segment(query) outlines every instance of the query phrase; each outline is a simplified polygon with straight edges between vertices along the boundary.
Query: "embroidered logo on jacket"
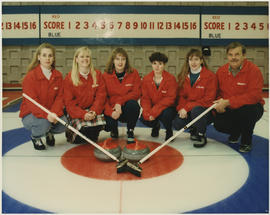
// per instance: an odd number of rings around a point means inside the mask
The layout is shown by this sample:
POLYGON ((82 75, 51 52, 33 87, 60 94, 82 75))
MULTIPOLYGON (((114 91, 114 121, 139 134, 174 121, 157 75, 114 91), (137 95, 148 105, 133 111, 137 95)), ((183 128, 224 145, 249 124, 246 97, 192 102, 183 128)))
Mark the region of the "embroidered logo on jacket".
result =
POLYGON ((58 87, 54 87, 54 90, 58 90, 59 88, 58 87))
POLYGON ((126 84, 124 85, 128 87, 129 86, 133 86, 133 84, 129 83, 131 84, 126 84))
POLYGON ((162 90, 161 92, 163 93, 167 93, 167 91, 162 90))
POLYGON ((244 85, 248 85, 245 83, 237 82, 237 85, 243 86, 244 85))
POLYGON ((196 88, 204 89, 206 87, 202 86, 196 86, 196 88))

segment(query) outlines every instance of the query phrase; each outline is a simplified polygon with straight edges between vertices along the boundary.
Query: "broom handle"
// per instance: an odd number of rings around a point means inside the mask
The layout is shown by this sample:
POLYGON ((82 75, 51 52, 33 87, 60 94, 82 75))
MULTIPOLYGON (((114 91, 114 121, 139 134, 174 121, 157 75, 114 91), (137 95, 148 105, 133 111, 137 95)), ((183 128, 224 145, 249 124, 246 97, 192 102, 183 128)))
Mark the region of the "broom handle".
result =
POLYGON ((163 144, 156 148, 151 152, 141 159, 139 162, 141 164, 148 159, 154 154, 162 148, 169 143, 174 139, 181 133, 188 128, 197 121, 210 111, 217 105, 215 104, 214 104, 208 108, 202 113, 194 119, 184 127, 163 143, 163 144))
MULTIPOLYGON (((57 121, 59 122, 72 131, 94 146, 111 158, 116 161, 119 162, 119 160, 113 155, 104 149, 100 146, 89 139, 84 135, 73 127, 68 124, 60 118, 56 116, 57 121)), ((22 93, 22 95, 34 104, 44 111, 48 114, 52 114, 52 113, 40 104, 26 94, 24 93, 22 93)))

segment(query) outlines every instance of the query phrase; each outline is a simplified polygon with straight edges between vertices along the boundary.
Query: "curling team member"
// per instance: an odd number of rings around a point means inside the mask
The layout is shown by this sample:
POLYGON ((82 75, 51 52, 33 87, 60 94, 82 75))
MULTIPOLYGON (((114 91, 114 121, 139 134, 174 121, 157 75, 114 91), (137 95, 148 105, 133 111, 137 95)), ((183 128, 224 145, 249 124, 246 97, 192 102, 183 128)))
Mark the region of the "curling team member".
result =
POLYGON ((168 57, 164 54, 159 52, 155 52, 148 58, 152 64, 153 70, 143 78, 142 85, 142 96, 140 102, 142 109, 142 114, 140 120, 147 126, 152 128, 151 137, 159 137, 160 123, 161 121, 166 130, 166 135, 165 140, 169 139, 173 135, 172 126, 172 121, 174 118, 176 113, 175 108, 175 102, 177 90, 177 83, 175 78, 172 74, 168 73, 165 69, 165 65, 168 61, 168 57))
MULTIPOLYGON (((86 47, 82 47, 77 49, 74 55, 73 62, 72 70, 66 75, 64 82, 64 100, 67 112, 72 126, 78 130, 88 138, 96 143, 98 140, 99 134, 105 124, 105 121, 102 112, 103 112, 106 98, 106 93, 104 81, 103 82, 101 71, 95 70, 92 62, 90 49, 86 47)), ((66 134, 69 139, 70 143, 85 143, 84 139, 74 133, 67 132, 66 134)))
POLYGON ((23 92, 40 104, 49 110, 53 114, 48 114, 31 102, 25 98, 23 98, 19 115, 22 119, 22 122, 25 128, 31 131, 31 139, 36 150, 42 150, 47 149, 40 137, 46 136, 46 144, 49 146, 55 146, 55 139, 53 134, 65 132, 65 127, 56 120, 56 116, 67 122, 67 120, 63 113, 64 105, 63 101, 62 74, 55 69, 55 48, 51 44, 43 43, 37 49, 31 63, 28 67, 28 72, 24 78, 22 84, 22 88, 23 92))
MULTIPOLYGON (((178 100, 177 109, 178 114, 174 120, 173 125, 176 130, 180 130, 187 124, 194 119, 209 107, 212 105, 216 97, 217 85, 217 80, 215 74, 207 69, 207 66, 205 61, 200 50, 195 49, 191 49, 186 55, 185 62, 178 76, 179 92, 179 96, 178 100)), ((213 113, 209 112, 199 120, 193 124, 190 130, 190 139, 194 141, 193 147, 202 147, 206 145, 207 141, 206 135, 205 135, 207 126, 211 121, 213 113)))
POLYGON ((219 86, 217 103, 216 109, 217 113, 214 119, 214 127, 219 131, 229 134, 229 143, 234 144, 238 143, 241 136, 241 140, 239 150, 241 152, 249 152, 252 148, 252 137, 254 128, 257 121, 262 117, 264 110, 263 106, 265 102, 262 97, 263 77, 261 72, 256 65, 246 59, 246 47, 238 42, 233 42, 226 47, 228 63, 219 68, 216 74, 217 76, 219 86))
POLYGON ((122 48, 116 48, 112 53, 107 64, 103 77, 105 82, 107 93, 107 99, 105 107, 106 131, 110 131, 111 137, 114 138, 118 138, 119 134, 118 129, 118 121, 127 123, 127 143, 134 143, 134 129, 140 113, 140 107, 138 101, 141 95, 141 80, 137 70, 131 67, 129 59, 126 51, 122 48))

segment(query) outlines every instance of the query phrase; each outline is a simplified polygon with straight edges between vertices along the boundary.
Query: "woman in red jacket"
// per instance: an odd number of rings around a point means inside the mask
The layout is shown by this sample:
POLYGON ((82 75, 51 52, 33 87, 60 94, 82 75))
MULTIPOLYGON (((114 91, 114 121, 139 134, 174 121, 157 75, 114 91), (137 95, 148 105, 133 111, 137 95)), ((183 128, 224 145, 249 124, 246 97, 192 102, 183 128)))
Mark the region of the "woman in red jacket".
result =
POLYGON ((67 120, 63 113, 64 105, 63 101, 62 74, 55 69, 55 48, 51 44, 43 43, 37 49, 31 63, 28 67, 28 72, 24 78, 22 84, 23 92, 43 106, 47 108, 52 114, 48 114, 32 103, 25 98, 23 98, 19 115, 22 119, 22 122, 25 128, 31 131, 31 139, 36 150, 42 150, 46 149, 41 137, 46 136, 46 144, 50 146, 55 146, 55 140, 53 134, 57 133, 61 133, 65 131, 65 127, 56 120, 56 116, 60 117, 67 122, 67 120))
MULTIPOLYGON (((181 71, 178 76, 179 91, 179 95, 177 107, 178 115, 173 122, 173 125, 176 130, 180 130, 182 128, 188 123, 199 115, 205 110, 212 105, 216 97, 217 87, 217 80, 215 74, 207 69, 207 65, 204 59, 200 50, 195 49, 191 49, 186 55, 185 62, 183 66, 181 71)), ((194 142, 194 147, 202 147, 207 144, 207 139, 205 135, 207 125, 212 121, 212 116, 210 112, 192 125, 190 131, 191 135, 190 137, 194 142)))
POLYGON ((166 135, 165 140, 169 139, 173 135, 172 126, 172 121, 174 118, 176 113, 175 108, 175 102, 177 89, 177 85, 175 77, 163 69, 168 60, 167 56, 159 52, 155 52, 148 58, 152 64, 153 71, 147 75, 143 78, 142 85, 142 95, 140 103, 143 110, 142 115, 140 119, 145 125, 152 128, 151 136, 155 137, 159 136, 160 120, 164 126, 166 130, 166 135))
POLYGON ((112 53, 103 75, 107 91, 107 99, 104 114, 105 112, 106 125, 105 130, 111 132, 111 138, 118 138, 119 135, 118 130, 118 121, 127 123, 127 143, 134 143, 134 129, 139 116, 140 111, 140 107, 138 103, 141 93, 141 79, 136 69, 131 68, 129 60, 127 53, 124 49, 120 48, 116 48, 112 53))
MULTIPOLYGON (((82 47, 77 49, 74 55, 73 62, 72 70, 66 75, 64 82, 64 100, 66 108, 67 113, 73 127, 74 127, 91 140, 97 142, 99 134, 105 122, 104 118, 102 114, 105 105, 106 93, 105 86, 103 81, 101 72, 94 69, 93 64, 91 58, 91 54, 90 50, 86 47, 82 47)), ((81 137, 72 132, 71 138, 67 132, 67 136, 70 137, 69 141, 73 143, 81 143, 85 142, 81 137)))

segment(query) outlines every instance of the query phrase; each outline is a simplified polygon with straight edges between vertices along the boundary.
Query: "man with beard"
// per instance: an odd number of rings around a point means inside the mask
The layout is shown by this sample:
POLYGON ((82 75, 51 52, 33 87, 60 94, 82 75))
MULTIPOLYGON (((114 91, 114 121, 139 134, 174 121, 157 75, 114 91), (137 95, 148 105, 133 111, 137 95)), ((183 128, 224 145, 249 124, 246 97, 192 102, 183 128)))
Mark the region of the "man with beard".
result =
POLYGON ((241 139, 239 149, 240 152, 249 152, 252 148, 252 137, 254 128, 256 123, 262 116, 264 111, 263 106, 265 102, 262 97, 263 77, 258 67, 254 64, 246 59, 246 50, 245 46, 238 42, 233 42, 227 46, 226 50, 228 63, 219 68, 216 74, 217 76, 219 86, 216 103, 216 115, 214 121, 214 127, 219 131, 230 135, 228 140, 230 144, 237 144, 241 136, 241 139))

